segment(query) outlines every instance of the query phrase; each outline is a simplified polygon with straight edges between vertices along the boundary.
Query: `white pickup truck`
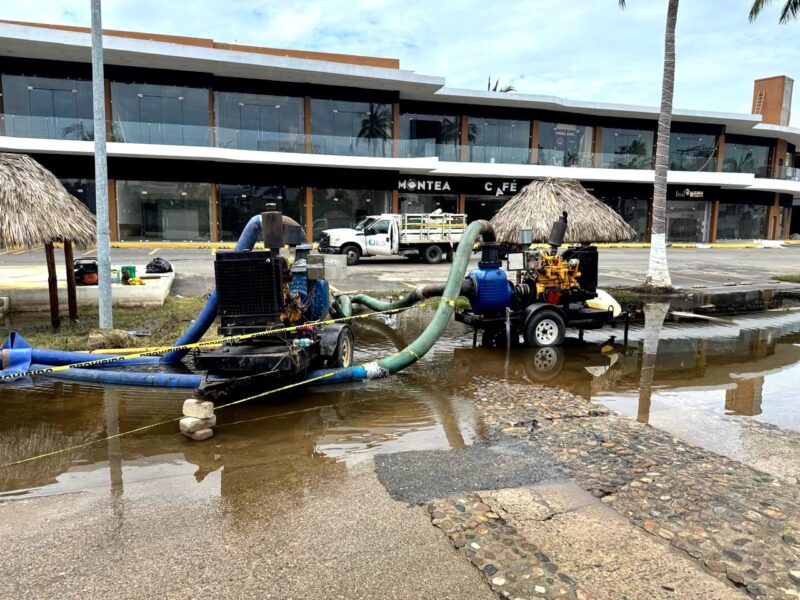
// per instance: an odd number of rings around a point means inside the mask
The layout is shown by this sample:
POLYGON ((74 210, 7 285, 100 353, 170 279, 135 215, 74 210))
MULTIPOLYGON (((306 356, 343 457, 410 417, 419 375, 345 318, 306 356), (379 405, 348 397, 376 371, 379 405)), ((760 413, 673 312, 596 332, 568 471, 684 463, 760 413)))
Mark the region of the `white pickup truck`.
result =
POLYGON ((375 256, 406 256, 412 259, 419 259, 431 264, 439 263, 444 259, 450 259, 466 228, 466 214, 444 213, 438 210, 428 214, 384 214, 363 217, 353 228, 330 229, 322 231, 318 249, 322 253, 334 253, 347 255, 347 265, 356 265, 362 257, 375 256))

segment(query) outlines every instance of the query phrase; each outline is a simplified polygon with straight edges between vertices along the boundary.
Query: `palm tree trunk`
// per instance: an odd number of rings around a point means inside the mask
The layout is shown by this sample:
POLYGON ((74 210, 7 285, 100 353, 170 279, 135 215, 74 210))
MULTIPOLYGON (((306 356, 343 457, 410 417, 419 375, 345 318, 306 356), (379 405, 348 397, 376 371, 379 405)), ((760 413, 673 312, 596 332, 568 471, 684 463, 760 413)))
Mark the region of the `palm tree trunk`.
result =
POLYGON ((652 227, 649 265, 645 284, 657 287, 672 287, 667 263, 666 246, 666 205, 669 150, 675 71, 675 33, 679 0, 669 0, 666 24, 662 92, 656 148, 652 227))

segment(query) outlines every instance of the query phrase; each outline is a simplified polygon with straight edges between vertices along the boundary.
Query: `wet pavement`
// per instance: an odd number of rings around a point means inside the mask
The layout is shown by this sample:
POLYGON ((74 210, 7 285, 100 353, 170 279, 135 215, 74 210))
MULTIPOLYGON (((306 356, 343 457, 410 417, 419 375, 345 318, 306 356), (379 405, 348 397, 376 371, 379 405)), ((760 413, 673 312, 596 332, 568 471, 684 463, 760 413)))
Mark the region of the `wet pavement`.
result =
MULTIPOLYGON (((553 350, 472 348, 469 330, 455 322, 421 363, 394 378, 355 385, 312 388, 293 396, 243 404, 219 412, 217 436, 201 444, 183 439, 174 423, 71 452, 0 470, 0 575, 1 597, 162 595, 172 597, 214 596, 267 597, 492 597, 487 584, 432 526, 427 512, 415 504, 480 490, 536 485, 550 479, 571 478, 636 525, 683 552, 699 548, 703 572, 719 575, 731 592, 771 598, 768 591, 794 585, 790 573, 800 551, 780 536, 792 538, 800 473, 800 397, 794 391, 800 378, 800 310, 741 315, 722 323, 672 323, 660 324, 656 354, 644 325, 632 325, 628 347, 621 344, 622 331, 603 330, 553 350), (647 475, 655 465, 675 465, 674 452, 697 458, 684 474, 647 475), (765 575, 761 566, 769 559, 774 536, 782 563, 765 575), (127 595, 122 588, 127 568, 138 574, 137 587, 127 595), (759 519, 740 523, 739 516, 751 509, 759 519), (706 538, 690 527, 691 519, 703 524, 706 538), (714 483, 691 492, 701 478, 714 483)), ((0 387, 0 464, 66 447, 177 416, 186 392, 78 384, 43 379, 0 387)), ((390 319, 364 321, 356 325, 357 361, 378 358, 412 341, 431 315, 414 309, 390 319)))

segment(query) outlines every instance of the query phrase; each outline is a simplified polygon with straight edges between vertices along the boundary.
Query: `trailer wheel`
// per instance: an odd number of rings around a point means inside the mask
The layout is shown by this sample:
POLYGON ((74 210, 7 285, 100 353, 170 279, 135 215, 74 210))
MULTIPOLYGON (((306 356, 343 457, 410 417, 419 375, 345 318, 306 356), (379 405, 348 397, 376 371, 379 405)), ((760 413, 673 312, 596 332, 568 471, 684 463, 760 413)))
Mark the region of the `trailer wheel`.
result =
POLYGON ((328 361, 329 368, 343 368, 352 366, 353 362, 354 348, 354 337, 350 326, 344 326, 339 333, 335 353, 328 361))
POLYGON ((443 255, 442 249, 438 246, 434 245, 426 246, 423 252, 423 256, 426 263, 431 264, 437 264, 442 261, 443 255))
POLYGON ((346 256, 346 261, 348 266, 353 266, 358 264, 361 257, 361 252, 358 246, 350 244, 346 246, 342 249, 342 253, 346 256))
POLYGON ((565 332, 565 322, 561 315, 550 309, 542 309, 532 315, 525 326, 524 336, 526 345, 530 347, 544 347, 557 346, 563 343, 565 332))

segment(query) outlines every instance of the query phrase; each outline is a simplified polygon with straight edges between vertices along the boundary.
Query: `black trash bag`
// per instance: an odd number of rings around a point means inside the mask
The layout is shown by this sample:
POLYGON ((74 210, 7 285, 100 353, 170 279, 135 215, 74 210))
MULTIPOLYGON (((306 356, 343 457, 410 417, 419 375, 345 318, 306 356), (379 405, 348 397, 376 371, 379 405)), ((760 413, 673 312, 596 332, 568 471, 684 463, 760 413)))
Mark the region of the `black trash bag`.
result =
POLYGON ((173 271, 171 264, 166 260, 159 257, 156 257, 146 265, 146 273, 167 273, 173 271))

